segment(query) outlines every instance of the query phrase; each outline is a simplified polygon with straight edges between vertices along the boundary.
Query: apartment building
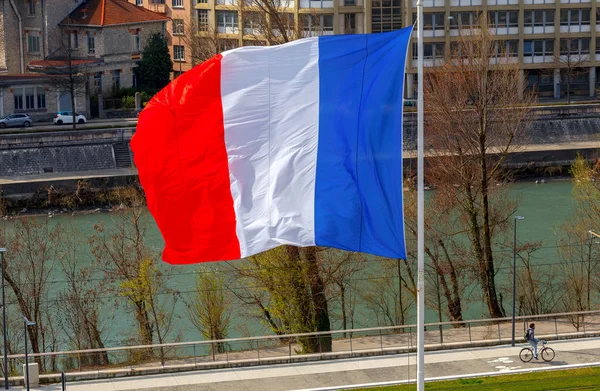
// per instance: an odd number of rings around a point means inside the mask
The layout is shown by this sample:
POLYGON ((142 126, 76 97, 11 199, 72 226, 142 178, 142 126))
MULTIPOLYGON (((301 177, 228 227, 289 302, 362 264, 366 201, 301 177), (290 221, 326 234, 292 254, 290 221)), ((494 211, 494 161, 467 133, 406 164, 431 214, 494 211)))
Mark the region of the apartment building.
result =
POLYGON ((156 32, 164 34, 167 16, 132 5, 125 0, 5 0, 0 9, 0 116, 15 112, 26 112, 36 119, 49 119, 55 112, 72 110, 71 98, 63 83, 58 83, 56 74, 75 68, 87 76, 86 88, 78 88, 75 98, 75 110, 88 115, 91 110, 89 96, 98 95, 108 96, 117 89, 134 86, 134 70, 146 41, 151 34, 156 32))
POLYGON ((174 65, 173 70, 174 77, 192 68, 193 65, 190 44, 190 37, 194 33, 193 16, 193 5, 197 0, 126 0, 131 3, 160 14, 166 17, 169 21, 166 25, 165 36, 174 65))
MULTIPOLYGON (((597 72, 600 65, 600 41, 597 37, 600 30, 600 8, 595 0, 423 0, 424 8, 425 47, 426 65, 432 66, 444 60, 454 42, 458 41, 459 34, 474 29, 478 14, 488 17, 497 40, 502 43, 522 69, 522 74, 528 85, 542 97, 564 97, 567 92, 567 73, 570 78, 569 88, 572 95, 595 96, 598 87, 597 72), (565 72, 566 65, 576 69, 565 72)), ((416 0, 282 0, 278 3, 278 11, 288 14, 290 28, 297 28, 302 32, 300 37, 319 35, 353 33, 372 33, 390 31, 413 24, 416 20, 416 0)), ((252 16, 253 0, 191 0, 193 9, 192 21, 201 33, 209 35, 216 33, 224 43, 222 48, 227 49, 239 46, 257 44, 256 18, 252 16)), ((407 96, 413 97, 416 61, 409 61, 409 72, 407 84, 407 96)), ((416 49, 412 57, 416 59, 416 49)))
MULTIPOLYGON (((522 75, 528 86, 536 91, 540 97, 565 97, 567 90, 573 95, 594 97, 599 86, 597 75, 600 64, 600 8, 595 0, 424 0, 424 40, 425 66, 433 66, 446 58, 453 43, 457 41, 460 34, 469 34, 476 26, 477 15, 487 16, 495 37, 519 65, 522 75), (572 81, 567 83, 568 76, 572 81)), ((408 25, 416 19, 416 0, 412 0, 405 3, 404 23, 408 25)), ((413 91, 416 69, 416 50, 413 50, 413 59, 407 84, 408 95, 413 91)))

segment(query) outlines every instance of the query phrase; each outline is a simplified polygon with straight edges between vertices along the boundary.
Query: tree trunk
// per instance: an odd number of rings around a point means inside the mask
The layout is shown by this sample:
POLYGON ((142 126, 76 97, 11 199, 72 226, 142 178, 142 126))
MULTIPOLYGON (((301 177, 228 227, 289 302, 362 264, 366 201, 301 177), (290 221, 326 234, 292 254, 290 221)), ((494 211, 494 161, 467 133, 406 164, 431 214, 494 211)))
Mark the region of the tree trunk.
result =
MULTIPOLYGON (((312 246, 304 249, 305 260, 308 262, 308 275, 311 286, 311 291, 314 308, 315 323, 317 331, 331 331, 328 309, 327 299, 325 293, 325 285, 322 279, 319 271, 319 267, 316 254, 316 247, 312 246)), ((321 352, 332 352, 332 336, 328 334, 320 337, 320 346, 321 352)))
MULTIPOLYGON (((347 319, 346 312, 345 293, 345 289, 343 283, 339 284, 341 300, 342 320, 343 324, 342 325, 343 330, 347 330, 347 319)), ((344 333, 343 337, 346 338, 346 333, 344 333)))

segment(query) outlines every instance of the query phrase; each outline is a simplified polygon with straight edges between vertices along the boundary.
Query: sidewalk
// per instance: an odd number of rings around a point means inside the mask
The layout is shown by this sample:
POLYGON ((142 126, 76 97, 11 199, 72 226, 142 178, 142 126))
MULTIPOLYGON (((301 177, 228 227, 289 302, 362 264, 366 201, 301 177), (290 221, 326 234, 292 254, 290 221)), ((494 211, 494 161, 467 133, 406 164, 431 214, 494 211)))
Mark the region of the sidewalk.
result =
MULTIPOLYGON (((339 387, 369 383, 414 379, 416 372, 416 358, 414 354, 406 354, 315 362, 186 372, 151 376, 67 383, 67 391, 101 391, 124 390, 158 391, 227 390, 268 391, 295 390, 325 387, 339 387)), ((534 360, 528 364, 519 361, 518 354, 524 344, 519 344, 515 347, 505 346, 428 352, 425 356, 425 378, 435 378, 443 376, 456 376, 481 373, 507 373, 523 370, 532 370, 542 368, 558 368, 569 365, 580 364, 600 365, 600 338, 584 339, 550 342, 550 346, 556 351, 556 358, 550 363, 534 360)), ((48 385, 31 390, 56 391, 61 390, 61 385, 48 385)), ((10 389, 23 389, 19 387, 10 389)))

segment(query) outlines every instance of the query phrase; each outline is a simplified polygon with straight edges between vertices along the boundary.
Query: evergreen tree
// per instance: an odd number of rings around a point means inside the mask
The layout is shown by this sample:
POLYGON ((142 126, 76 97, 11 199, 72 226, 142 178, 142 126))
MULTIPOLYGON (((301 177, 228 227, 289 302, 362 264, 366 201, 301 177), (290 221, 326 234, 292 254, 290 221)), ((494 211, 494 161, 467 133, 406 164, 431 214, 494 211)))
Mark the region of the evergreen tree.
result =
POLYGON ((167 85, 170 81, 170 77, 173 67, 173 63, 171 59, 165 38, 159 33, 155 33, 150 38, 143 51, 142 59, 139 63, 139 73, 141 80, 141 85, 142 89, 151 93, 156 93, 167 85))

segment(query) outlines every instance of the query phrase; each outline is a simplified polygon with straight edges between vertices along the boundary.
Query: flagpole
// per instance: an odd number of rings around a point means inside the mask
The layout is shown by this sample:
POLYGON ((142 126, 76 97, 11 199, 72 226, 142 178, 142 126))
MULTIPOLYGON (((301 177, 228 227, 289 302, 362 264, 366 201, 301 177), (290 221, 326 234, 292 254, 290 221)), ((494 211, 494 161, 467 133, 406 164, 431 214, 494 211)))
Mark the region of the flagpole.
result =
POLYGON ((418 49, 418 76, 417 80, 418 86, 418 97, 417 106, 418 122, 417 133, 418 137, 417 144, 417 154, 418 186, 417 190, 418 202, 418 246, 417 251, 418 255, 417 300, 417 353, 418 357, 417 364, 417 391, 424 391, 424 280, 424 134, 423 71, 424 66, 423 61, 424 57, 423 36, 423 7, 422 0, 417 0, 418 49))

